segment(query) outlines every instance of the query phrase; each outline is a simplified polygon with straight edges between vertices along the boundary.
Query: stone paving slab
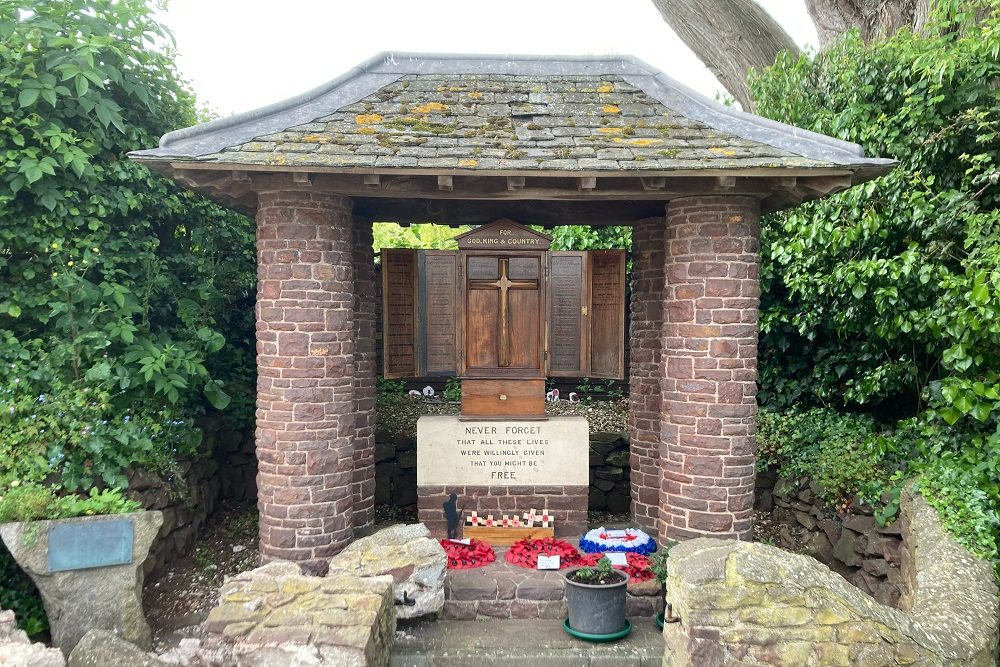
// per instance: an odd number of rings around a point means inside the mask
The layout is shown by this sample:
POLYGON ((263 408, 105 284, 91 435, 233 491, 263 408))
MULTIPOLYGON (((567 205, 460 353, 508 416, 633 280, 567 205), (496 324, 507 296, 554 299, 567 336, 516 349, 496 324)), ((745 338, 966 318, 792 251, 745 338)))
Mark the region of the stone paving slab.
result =
POLYGON ((436 621, 400 622, 389 667, 662 667, 665 642, 652 618, 630 618, 634 629, 628 637, 617 642, 602 644, 591 643, 570 637, 562 630, 562 619, 505 620, 501 621, 436 621))
MULTIPOLYGON (((446 620, 503 619, 561 619, 566 617, 565 584, 561 571, 544 571, 530 570, 510 564, 505 559, 506 548, 496 548, 496 562, 483 567, 466 570, 449 570, 445 585, 445 602, 442 615, 446 620)), ((663 602, 660 596, 660 586, 654 581, 637 583, 629 582, 626 612, 630 617, 651 617, 662 611, 663 602)))

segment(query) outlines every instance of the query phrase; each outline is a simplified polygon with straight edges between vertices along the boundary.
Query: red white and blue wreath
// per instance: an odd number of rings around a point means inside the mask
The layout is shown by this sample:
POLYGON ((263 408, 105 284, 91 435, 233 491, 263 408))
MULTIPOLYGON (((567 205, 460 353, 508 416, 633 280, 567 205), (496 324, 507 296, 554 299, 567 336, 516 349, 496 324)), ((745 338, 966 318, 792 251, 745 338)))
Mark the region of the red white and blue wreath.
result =
POLYGON ((633 528, 613 530, 600 527, 589 531, 580 538, 580 549, 586 553, 609 552, 621 552, 647 555, 656 551, 656 543, 648 534, 638 528, 633 528))

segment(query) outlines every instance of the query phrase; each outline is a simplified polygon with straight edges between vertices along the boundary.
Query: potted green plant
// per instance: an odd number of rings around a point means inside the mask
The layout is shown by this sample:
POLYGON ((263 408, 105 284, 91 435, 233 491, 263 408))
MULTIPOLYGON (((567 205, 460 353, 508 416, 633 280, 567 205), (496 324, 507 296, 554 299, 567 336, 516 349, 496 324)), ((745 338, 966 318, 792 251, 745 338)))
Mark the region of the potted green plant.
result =
POLYGON ((573 636, 592 641, 608 641, 626 636, 632 628, 625 616, 625 609, 628 575, 614 569, 608 557, 602 557, 596 567, 583 567, 570 569, 565 574, 568 617, 564 624, 564 629, 573 636))
POLYGON ((661 589, 660 598, 664 603, 664 611, 659 613, 656 617, 656 623, 661 629, 665 623, 676 623, 680 618, 673 614, 672 606, 666 599, 666 582, 669 575, 668 562, 669 554, 672 547, 676 545, 676 541, 665 541, 656 553, 649 557, 651 570, 655 576, 655 578, 661 589))
POLYGON ((32 579, 39 590, 50 624, 52 643, 67 655, 86 632, 94 628, 113 631, 143 648, 151 648, 151 633, 142 611, 141 594, 143 575, 142 565, 163 521, 162 512, 143 512, 140 503, 128 499, 117 489, 92 489, 88 495, 57 495, 58 489, 39 483, 19 483, 15 481, 0 495, 0 537, 17 563, 32 579))

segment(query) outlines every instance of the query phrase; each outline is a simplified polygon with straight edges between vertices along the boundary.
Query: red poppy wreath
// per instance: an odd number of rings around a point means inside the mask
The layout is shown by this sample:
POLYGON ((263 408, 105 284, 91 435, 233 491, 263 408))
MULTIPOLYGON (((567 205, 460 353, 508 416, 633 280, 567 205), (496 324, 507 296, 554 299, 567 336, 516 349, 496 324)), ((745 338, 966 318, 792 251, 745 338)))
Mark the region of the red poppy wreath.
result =
MULTIPOLYGON (((626 552, 625 555, 627 566, 615 566, 615 568, 624 572, 629 575, 631 581, 636 582, 646 581, 654 578, 654 574, 651 569, 651 562, 647 557, 637 553, 630 552, 626 552)), ((601 553, 590 553, 582 556, 579 565, 586 566, 594 567, 605 554, 601 553)))
POLYGON ((470 569, 484 566, 496 560, 495 553, 490 545, 480 540, 471 539, 469 544, 446 539, 441 539, 440 543, 446 553, 448 569, 470 569))
POLYGON ((553 538, 544 538, 542 539, 527 539, 516 542, 508 549, 505 559, 512 564, 529 569, 537 569, 538 556, 560 556, 560 568, 570 567, 579 564, 581 555, 570 543, 553 538))

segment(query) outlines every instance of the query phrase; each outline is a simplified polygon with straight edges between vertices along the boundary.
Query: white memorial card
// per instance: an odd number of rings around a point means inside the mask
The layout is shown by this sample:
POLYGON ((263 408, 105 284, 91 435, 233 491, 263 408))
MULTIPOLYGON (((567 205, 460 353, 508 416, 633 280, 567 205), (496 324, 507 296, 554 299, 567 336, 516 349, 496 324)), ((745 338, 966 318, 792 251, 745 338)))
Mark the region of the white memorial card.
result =
POLYGON ((607 535, 609 539, 624 539, 627 535, 627 530, 608 530, 607 535))
POLYGON ((449 539, 450 542, 457 543, 465 545, 470 545, 471 543, 471 538, 466 538, 462 539, 449 539))
POLYGON ((539 554, 537 562, 537 570, 558 570, 560 567, 560 556, 558 555, 548 556, 539 554))
POLYGON ((613 566, 628 566, 626 554, 622 552, 609 552, 604 554, 609 560, 613 566))

